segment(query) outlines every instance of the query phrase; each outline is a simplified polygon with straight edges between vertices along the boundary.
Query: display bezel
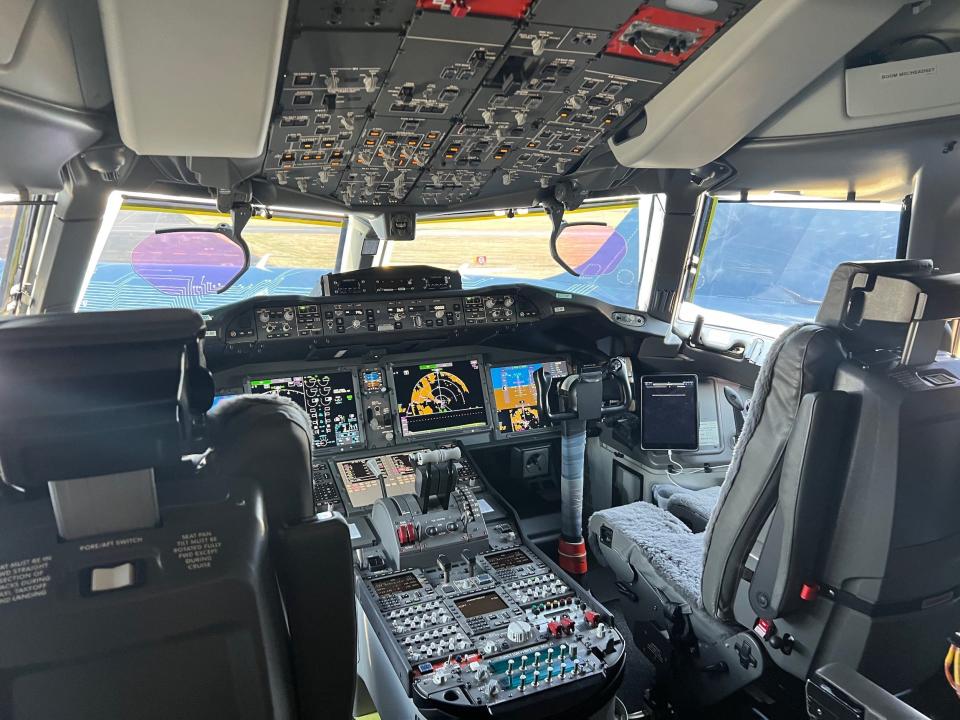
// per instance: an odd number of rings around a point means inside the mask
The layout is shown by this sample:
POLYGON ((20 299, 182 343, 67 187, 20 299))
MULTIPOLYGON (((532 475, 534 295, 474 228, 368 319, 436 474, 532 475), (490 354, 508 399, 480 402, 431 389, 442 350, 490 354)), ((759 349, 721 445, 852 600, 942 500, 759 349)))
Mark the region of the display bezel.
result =
POLYGON ((444 356, 435 358, 415 358, 394 361, 384 364, 387 374, 387 383, 393 408, 395 437, 397 445, 406 444, 421 444, 435 439, 489 432, 495 425, 491 419, 491 396, 487 373, 487 364, 481 354, 471 354, 465 355, 444 356), (404 434, 398 406, 398 397, 394 374, 395 368, 424 363, 440 363, 462 361, 468 362, 475 359, 479 366, 480 380, 485 412, 485 425, 467 428, 457 428, 409 435, 404 434))
POLYGON ((338 366, 307 369, 277 370, 266 370, 262 372, 247 374, 243 381, 244 393, 253 394, 251 380, 273 380, 284 378, 337 373, 346 373, 350 375, 353 391, 353 400, 358 421, 359 437, 358 443, 340 447, 336 445, 321 447, 316 446, 314 438, 311 441, 312 455, 330 455, 355 451, 365 449, 367 445, 365 422, 360 401, 358 368, 354 366, 338 366))
MULTIPOLYGON (((559 431, 559 426, 549 423, 534 430, 501 432, 499 428, 498 413, 497 414, 495 391, 490 374, 497 369, 507 367, 514 367, 522 365, 541 364, 555 362, 563 362, 567 364, 569 373, 572 364, 569 358, 557 356, 533 359, 528 361, 522 360, 492 363, 487 366, 487 372, 485 376, 489 386, 490 412, 493 419, 493 431, 498 439, 534 437, 546 433, 555 433, 559 431)), ((540 407, 541 417, 543 411, 540 407)))
POLYGON ((694 452, 699 450, 700 414, 699 387, 699 375, 687 373, 665 373, 651 374, 640 375, 638 388, 638 407, 641 424, 641 449, 645 451, 661 451, 694 452), (665 380, 669 378, 674 379, 693 380, 694 386, 695 428, 695 443, 691 446, 670 446, 660 445, 652 446, 647 443, 644 430, 645 425, 644 421, 643 394, 644 380, 649 379, 665 380))

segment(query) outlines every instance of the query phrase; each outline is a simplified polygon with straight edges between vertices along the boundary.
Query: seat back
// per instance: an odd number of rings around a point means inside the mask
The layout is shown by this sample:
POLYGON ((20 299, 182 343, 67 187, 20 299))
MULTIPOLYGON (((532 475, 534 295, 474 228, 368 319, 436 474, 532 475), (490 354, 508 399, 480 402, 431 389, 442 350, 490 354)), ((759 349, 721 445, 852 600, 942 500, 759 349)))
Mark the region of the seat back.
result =
POLYGON ((357 637, 352 548, 348 526, 340 515, 315 514, 311 474, 312 431, 306 413, 289 399, 270 395, 245 395, 221 402, 208 416, 209 434, 215 451, 209 459, 210 471, 248 492, 263 493, 270 527, 274 529, 272 546, 289 632, 298 710, 303 718, 351 718, 356 684, 356 657, 357 637))
POLYGON ((766 639, 772 660, 799 678, 825 662, 845 662, 894 692, 911 687, 937 670, 945 632, 960 620, 960 547, 956 543, 955 509, 960 505, 960 486, 953 481, 960 454, 955 438, 960 430, 960 367, 955 360, 936 358, 945 320, 960 315, 960 276, 936 274, 929 260, 842 264, 835 272, 816 324, 788 329, 771 351, 757 384, 754 403, 707 532, 702 590, 704 607, 714 616, 752 628, 766 639))
MULTIPOLYGON (((140 311, 18 318, 0 324, 0 469, 7 491, 0 518, 0 716, 7 718, 210 718, 288 718, 296 714, 284 616, 265 529, 270 527, 264 493, 257 485, 235 488, 227 477, 183 456, 199 457, 209 447, 205 413, 212 400, 213 385, 201 357, 202 320, 189 311, 140 311)), ((302 482, 310 482, 308 456, 302 482)))
POLYGON ((749 414, 734 452, 719 498, 705 532, 704 565, 701 588, 703 606, 711 615, 724 620, 732 620, 734 601, 747 559, 778 502, 785 455, 799 417, 804 398, 811 394, 828 390, 832 387, 836 370, 843 357, 843 350, 835 332, 814 324, 803 324, 787 329, 770 349, 756 383, 749 414))

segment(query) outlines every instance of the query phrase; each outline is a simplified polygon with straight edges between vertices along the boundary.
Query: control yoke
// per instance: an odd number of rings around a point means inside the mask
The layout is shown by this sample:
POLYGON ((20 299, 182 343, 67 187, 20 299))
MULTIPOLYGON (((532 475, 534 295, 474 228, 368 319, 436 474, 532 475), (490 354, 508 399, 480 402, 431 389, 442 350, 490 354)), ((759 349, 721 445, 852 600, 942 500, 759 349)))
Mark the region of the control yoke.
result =
POLYGON ((560 379, 557 391, 558 408, 551 407, 550 397, 554 379, 547 379, 541 366, 533 376, 538 399, 544 418, 554 423, 569 421, 585 421, 596 420, 626 411, 632 401, 632 390, 629 370, 625 361, 617 356, 600 365, 582 365, 579 372, 560 379), (604 404, 604 381, 610 379, 615 380, 620 400, 608 404, 604 404))
POLYGON ((441 507, 445 510, 449 508, 450 498, 457 485, 459 470, 456 463, 461 457, 460 447, 453 447, 412 453, 409 458, 415 469, 415 495, 422 512, 426 513, 433 497, 437 498, 441 507))
POLYGON ((558 549, 559 565, 572 574, 581 575, 587 571, 587 555, 582 530, 583 502, 583 483, 587 422, 626 411, 632 402, 632 376, 628 359, 615 357, 601 365, 595 364, 581 366, 578 373, 570 375, 560 380, 556 393, 558 407, 552 407, 550 403, 554 379, 547 380, 542 367, 533 375, 539 403, 545 419, 561 424, 561 536, 558 549), (604 379, 616 382, 618 399, 604 403, 604 379))

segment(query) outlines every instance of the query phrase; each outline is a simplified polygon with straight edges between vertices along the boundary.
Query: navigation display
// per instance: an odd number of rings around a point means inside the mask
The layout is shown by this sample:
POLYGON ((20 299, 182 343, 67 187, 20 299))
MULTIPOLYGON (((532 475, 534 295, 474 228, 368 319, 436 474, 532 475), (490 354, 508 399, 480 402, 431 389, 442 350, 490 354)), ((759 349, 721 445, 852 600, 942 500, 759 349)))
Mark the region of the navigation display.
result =
POLYGON ((534 382, 534 373, 542 367, 547 378, 556 377, 566 377, 569 373, 567 363, 563 361, 506 366, 490 368, 490 380, 497 416, 498 431, 502 434, 521 433, 540 429, 544 424, 534 382))
POLYGON ((289 398, 307 411, 311 421, 315 447, 319 449, 330 448, 346 448, 360 445, 362 441, 352 372, 335 372, 322 374, 249 380, 252 394, 272 393, 289 398))
POLYGON ((645 450, 697 450, 699 445, 699 426, 697 392, 698 379, 696 375, 648 375, 640 377, 641 393, 640 399, 641 419, 641 447, 645 450))
POLYGON ((479 360, 472 359, 446 362, 393 367, 392 372, 397 401, 397 410, 402 434, 406 437, 456 430, 487 427, 488 423, 479 360))

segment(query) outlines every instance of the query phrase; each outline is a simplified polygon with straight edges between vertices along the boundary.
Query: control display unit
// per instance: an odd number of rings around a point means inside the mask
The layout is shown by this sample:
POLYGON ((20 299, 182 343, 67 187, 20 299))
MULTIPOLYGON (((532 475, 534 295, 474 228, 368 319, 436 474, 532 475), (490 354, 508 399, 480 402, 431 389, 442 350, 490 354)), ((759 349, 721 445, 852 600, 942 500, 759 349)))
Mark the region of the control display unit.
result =
POLYGON ((470 618, 495 612, 506 609, 508 606, 496 592, 490 592, 480 595, 456 600, 455 604, 457 608, 466 618, 470 618))
POLYGON ((545 427, 534 381, 534 374, 542 367, 547 378, 555 378, 564 377, 570 373, 566 361, 549 361, 547 362, 493 367, 489 368, 491 390, 495 406, 498 432, 503 435, 531 432, 545 427))
POLYGON ((697 391, 698 379, 696 375, 645 375, 640 378, 641 444, 643 450, 678 450, 691 451, 699 448, 699 425, 697 391))
POLYGON ((422 364, 393 366, 392 371, 400 429, 403 437, 414 437, 444 432, 488 427, 488 423, 480 362, 474 359, 422 364))
POLYGON ((344 371, 310 375, 263 378, 250 378, 249 383, 251 394, 273 393, 291 399, 306 411, 311 420, 314 446, 318 449, 340 449, 358 447, 363 443, 352 372, 344 371))
POLYGON ((378 596, 383 597, 419 590, 421 586, 419 581, 412 572, 409 572, 372 581, 371 585, 376 592, 378 596))

